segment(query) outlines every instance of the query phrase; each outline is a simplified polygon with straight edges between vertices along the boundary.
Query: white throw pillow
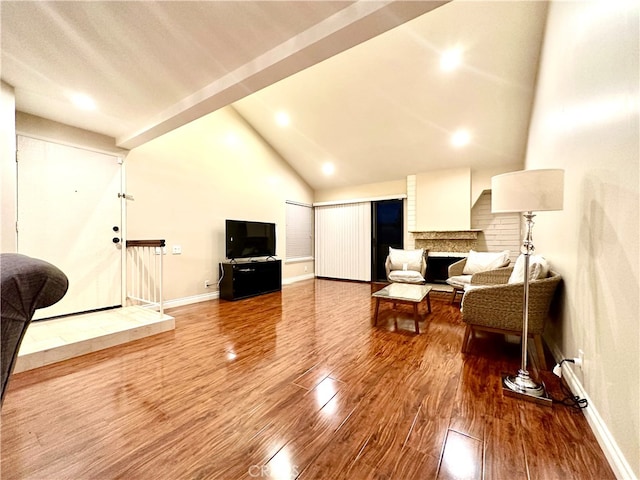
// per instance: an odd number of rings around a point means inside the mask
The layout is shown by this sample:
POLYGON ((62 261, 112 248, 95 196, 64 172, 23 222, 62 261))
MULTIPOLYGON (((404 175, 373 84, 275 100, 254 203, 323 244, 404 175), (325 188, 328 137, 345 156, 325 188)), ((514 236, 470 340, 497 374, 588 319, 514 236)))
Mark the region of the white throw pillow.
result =
POLYGON ((508 265, 509 261, 509 250, 505 250, 501 252, 477 252, 471 249, 470 251, 463 270, 463 274, 473 274, 498 268, 508 265))
POLYGON ((389 280, 393 282, 412 283, 421 283, 426 282, 422 275, 418 271, 412 270, 394 270, 389 273, 389 280))
MULTIPOLYGON (((548 263, 545 258, 539 255, 531 255, 529 259, 529 281, 535 280, 541 278, 545 278, 548 274, 549 268, 548 263)), ((508 281, 509 284, 516 283, 520 283, 524 282, 524 263, 525 257, 522 253, 517 259, 513 270, 508 281)))
POLYGON ((408 250, 389 248, 389 256, 391 264, 391 270, 413 270, 420 271, 421 269, 424 253, 423 249, 408 250))

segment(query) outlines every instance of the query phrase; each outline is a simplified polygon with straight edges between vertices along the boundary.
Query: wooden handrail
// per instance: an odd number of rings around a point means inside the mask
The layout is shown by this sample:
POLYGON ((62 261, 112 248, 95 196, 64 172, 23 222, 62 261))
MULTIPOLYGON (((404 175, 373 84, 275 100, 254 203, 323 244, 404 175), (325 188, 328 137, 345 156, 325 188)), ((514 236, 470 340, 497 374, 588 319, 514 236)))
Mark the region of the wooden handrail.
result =
POLYGON ((165 242, 164 238, 159 240, 126 240, 126 247, 165 247, 165 242))

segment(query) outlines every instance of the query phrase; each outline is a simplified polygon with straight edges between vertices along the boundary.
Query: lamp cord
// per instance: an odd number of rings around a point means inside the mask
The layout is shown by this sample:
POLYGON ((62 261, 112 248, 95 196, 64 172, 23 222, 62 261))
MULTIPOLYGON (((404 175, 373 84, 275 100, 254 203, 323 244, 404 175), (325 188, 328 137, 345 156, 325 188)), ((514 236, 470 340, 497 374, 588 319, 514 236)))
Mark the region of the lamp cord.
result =
POLYGON ((549 395, 553 402, 577 409, 583 409, 588 407, 588 403, 587 399, 574 395, 566 384, 562 381, 561 374, 555 372, 561 372, 561 367, 564 362, 575 363, 575 359, 567 358, 560 361, 555 367, 553 371, 559 378, 560 387, 565 397, 561 399, 554 398, 552 395, 549 395))

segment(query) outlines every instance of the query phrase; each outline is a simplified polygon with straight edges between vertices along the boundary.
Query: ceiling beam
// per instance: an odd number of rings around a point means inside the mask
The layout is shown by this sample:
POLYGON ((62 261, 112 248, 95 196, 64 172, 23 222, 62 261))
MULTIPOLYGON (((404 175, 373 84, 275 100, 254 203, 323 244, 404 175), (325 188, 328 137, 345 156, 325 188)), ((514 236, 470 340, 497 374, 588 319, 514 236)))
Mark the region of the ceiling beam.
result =
POLYGON ((226 75, 173 105, 147 121, 131 134, 119 137, 116 142, 119 147, 127 149, 134 148, 205 115, 230 104, 248 95, 406 22, 451 1, 388 1, 358 1, 226 75))

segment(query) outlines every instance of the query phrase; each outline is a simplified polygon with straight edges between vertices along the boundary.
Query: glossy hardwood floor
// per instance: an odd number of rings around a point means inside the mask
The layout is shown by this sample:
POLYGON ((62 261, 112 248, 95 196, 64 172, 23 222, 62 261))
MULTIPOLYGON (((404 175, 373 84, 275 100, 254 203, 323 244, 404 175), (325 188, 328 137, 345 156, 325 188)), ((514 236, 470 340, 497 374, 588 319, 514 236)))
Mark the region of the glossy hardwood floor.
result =
MULTIPOLYGON (((211 301, 169 310, 177 320, 174 331, 13 376, 2 410, 1 479, 265 479, 611 479, 613 475, 581 412, 559 405, 545 407, 501 395, 500 373, 517 371, 520 347, 504 343, 499 335, 477 339, 466 356, 460 353, 464 329, 457 307, 450 306, 448 295, 432 293, 430 316, 421 304, 420 336, 413 333, 412 308, 382 304, 378 327, 371 326, 374 303, 371 292, 383 286, 316 279, 284 287, 282 292, 235 302, 211 301)), ((557 379, 549 375, 546 383, 557 391, 557 379)))

